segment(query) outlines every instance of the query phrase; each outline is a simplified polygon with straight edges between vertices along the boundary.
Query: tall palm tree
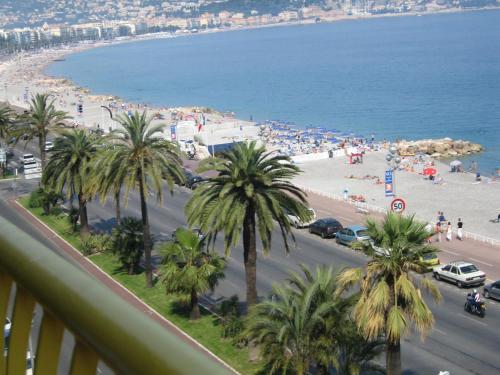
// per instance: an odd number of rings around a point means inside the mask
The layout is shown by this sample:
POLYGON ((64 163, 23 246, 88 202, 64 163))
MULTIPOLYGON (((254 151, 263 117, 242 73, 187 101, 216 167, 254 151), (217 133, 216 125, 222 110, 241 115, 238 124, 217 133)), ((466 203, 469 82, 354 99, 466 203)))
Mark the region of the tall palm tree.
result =
POLYGON ((172 293, 188 297, 190 308, 190 319, 200 319, 200 312, 198 304, 198 295, 208 290, 213 290, 218 283, 218 281, 224 277, 225 259, 221 257, 213 251, 203 251, 203 240, 199 238, 198 234, 186 229, 180 228, 176 231, 176 241, 168 242, 160 249, 160 254, 164 256, 161 272, 167 293, 172 293))
POLYGON ((222 153, 221 158, 210 158, 203 161, 199 168, 199 172, 214 171, 219 174, 199 186, 186 206, 186 211, 189 224, 199 226, 205 233, 209 233, 211 239, 215 238, 218 232, 224 232, 226 254, 238 243, 241 235, 243 236, 244 261, 246 278, 246 290, 247 305, 255 304, 257 299, 256 278, 256 228, 260 237, 263 249, 267 253, 270 249, 272 233, 277 223, 281 231, 285 246, 285 251, 289 251, 287 235, 291 233, 291 227, 286 214, 287 211, 307 221, 309 215, 304 192, 289 181, 301 171, 298 167, 292 164, 288 156, 278 155, 266 151, 264 147, 258 147, 255 142, 237 144, 233 149, 222 153))
POLYGON ((9 132, 13 123, 13 115, 14 117, 12 110, 7 106, 1 106, 0 109, 0 140, 5 140, 9 137, 9 132))
POLYGON ((383 335, 387 341, 386 366, 388 375, 401 375, 401 355, 400 348, 401 338, 409 332, 412 324, 424 337, 432 327, 434 323, 433 315, 422 296, 421 290, 428 291, 435 301, 440 301, 441 295, 434 283, 425 277, 419 280, 412 275, 410 271, 418 268, 418 259, 421 254, 436 250, 425 242, 429 234, 425 228, 425 224, 416 221, 412 215, 408 217, 389 213, 381 224, 371 220, 367 222, 368 231, 375 245, 385 250, 376 253, 371 244, 367 244, 365 250, 374 258, 368 262, 365 270, 358 268, 344 270, 339 276, 339 283, 346 288, 354 284, 359 284, 360 298, 354 310, 354 314, 358 327, 368 339, 376 339, 383 335))
POLYGON ((287 285, 275 285, 272 290, 273 298, 253 306, 249 314, 244 334, 248 338, 260 346, 261 354, 270 373, 286 373, 290 368, 300 375, 308 373, 310 367, 314 364, 322 364, 326 368, 331 364, 336 362, 334 351, 337 339, 335 332, 348 317, 353 301, 352 297, 346 298, 341 297, 337 291, 336 274, 332 267, 317 267, 315 276, 307 268, 301 267, 305 275, 291 274, 287 285))
POLYGON ((20 116, 21 127, 15 131, 27 137, 27 143, 37 136, 42 168, 46 167, 46 157, 45 144, 48 132, 51 130, 65 125, 65 121, 71 118, 66 112, 62 111, 56 110, 54 105, 55 99, 50 100, 49 98, 50 94, 37 94, 31 98, 30 105, 28 112, 20 116))
MULTIPOLYGON (((103 203, 105 203, 109 196, 112 195, 115 206, 115 212, 116 226, 121 226, 121 209, 120 198, 122 187, 125 181, 124 170, 109 162, 109 158, 108 157, 109 153, 113 151, 113 144, 107 144, 103 150, 98 154, 94 176, 94 184, 96 191, 99 195, 103 203)), ((114 163, 119 165, 121 161, 116 159, 114 163)))
POLYGON ((65 189, 67 198, 72 200, 75 194, 78 196, 78 202, 80 222, 80 233, 83 238, 90 233, 87 214, 87 203, 91 198, 93 194, 89 184, 91 172, 93 168, 92 162, 96 152, 96 146, 100 143, 101 139, 93 135, 89 135, 84 129, 79 130, 68 130, 62 131, 60 136, 55 139, 53 151, 45 169, 43 170, 42 183, 49 186, 57 192, 63 192, 65 189))
POLYGON ((139 189, 142 216, 145 263, 146 284, 148 288, 153 287, 151 254, 152 244, 148 214, 147 199, 151 191, 155 193, 158 203, 163 201, 163 180, 165 180, 172 194, 174 181, 182 181, 184 177, 180 152, 177 146, 171 142, 163 139, 162 132, 165 126, 161 125, 150 126, 153 117, 148 117, 145 110, 141 115, 137 111, 130 116, 121 115, 116 118, 122 128, 115 131, 111 138, 114 146, 109 148, 103 157, 102 162, 114 171, 107 173, 111 186, 122 180, 125 187, 124 195, 126 200, 131 189, 139 189))

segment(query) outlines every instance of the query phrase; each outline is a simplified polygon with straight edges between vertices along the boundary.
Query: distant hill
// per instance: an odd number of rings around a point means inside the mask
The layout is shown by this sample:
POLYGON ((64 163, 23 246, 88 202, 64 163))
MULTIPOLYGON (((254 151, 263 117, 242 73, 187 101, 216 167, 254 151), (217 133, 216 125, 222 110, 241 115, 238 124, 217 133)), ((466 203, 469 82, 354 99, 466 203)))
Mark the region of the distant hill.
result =
POLYGON ((500 0, 194 0, 188 1, 168 0, 22 0, 0 0, 0 28, 8 28, 30 26, 40 26, 46 23, 51 24, 64 23, 73 24, 98 21, 162 17, 168 16, 189 18, 198 16, 203 13, 212 13, 217 14, 223 11, 242 13, 246 16, 257 14, 270 14, 275 15, 286 10, 297 10, 301 8, 314 5, 326 9, 346 9, 358 7, 365 10, 373 8, 375 13, 398 12, 418 7, 425 10, 427 4, 435 3, 442 7, 481 7, 495 5, 500 5, 500 0))

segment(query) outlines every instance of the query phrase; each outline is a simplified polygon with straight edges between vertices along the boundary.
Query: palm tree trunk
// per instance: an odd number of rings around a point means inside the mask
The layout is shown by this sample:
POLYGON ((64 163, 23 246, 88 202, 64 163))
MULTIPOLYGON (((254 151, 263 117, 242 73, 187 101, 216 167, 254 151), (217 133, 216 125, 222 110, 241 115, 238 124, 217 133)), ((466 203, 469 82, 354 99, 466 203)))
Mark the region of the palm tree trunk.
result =
POLYGON ((45 167, 46 161, 45 142, 45 135, 44 131, 41 131, 39 134, 39 145, 40 155, 42 170, 43 171, 45 167))
POLYGON ((151 254, 152 246, 151 242, 150 229, 148 217, 147 206, 144 187, 144 176, 142 176, 142 168, 139 172, 141 177, 139 185, 141 205, 141 209, 143 229, 144 253, 145 261, 146 288, 152 288, 153 284, 152 273, 151 254))
POLYGON ((116 226, 120 226, 121 224, 121 219, 120 200, 120 190, 117 190, 115 193, 115 201, 116 215, 115 213, 116 219, 116 226))
POLYGON ((78 196, 79 209, 80 225, 80 235, 83 239, 84 238, 90 235, 90 230, 88 222, 87 210, 86 206, 87 202, 83 194, 84 193, 79 193, 78 196))
POLYGON ((197 293, 195 289, 191 289, 190 308, 190 319, 192 320, 196 320, 200 318, 200 311, 198 303, 198 297, 197 293))
POLYGON ((386 363, 387 375, 400 375, 402 371, 401 364, 401 358, 400 343, 399 341, 396 343, 387 343, 386 363))
POLYGON ((246 294, 247 308, 253 305, 257 302, 256 275, 256 261, 257 257, 256 248, 255 221, 255 213, 252 207, 249 207, 244 220, 243 229, 244 264, 245 268, 246 284, 246 294))

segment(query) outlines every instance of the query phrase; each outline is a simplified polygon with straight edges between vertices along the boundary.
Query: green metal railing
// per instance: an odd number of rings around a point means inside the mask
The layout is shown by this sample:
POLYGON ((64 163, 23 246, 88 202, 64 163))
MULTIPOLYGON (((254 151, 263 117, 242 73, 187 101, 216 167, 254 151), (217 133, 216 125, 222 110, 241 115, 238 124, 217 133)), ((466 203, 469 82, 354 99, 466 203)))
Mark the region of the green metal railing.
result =
MULTIPOLYGON (((38 337, 34 368, 34 373, 44 375, 57 374, 63 334, 66 329, 75 336, 75 342, 69 373, 76 375, 96 374, 98 360, 102 361, 117 374, 163 375, 168 374, 225 374, 231 372, 208 355, 152 320, 87 274, 57 255, 4 219, 0 217, 0 321, 5 322, 14 283, 16 291, 12 313, 12 326, 6 355, 0 355, 0 375, 26 375, 27 351, 34 310, 37 303, 44 309, 38 337)), ((0 340, 1 353, 5 353, 4 340, 0 340)))

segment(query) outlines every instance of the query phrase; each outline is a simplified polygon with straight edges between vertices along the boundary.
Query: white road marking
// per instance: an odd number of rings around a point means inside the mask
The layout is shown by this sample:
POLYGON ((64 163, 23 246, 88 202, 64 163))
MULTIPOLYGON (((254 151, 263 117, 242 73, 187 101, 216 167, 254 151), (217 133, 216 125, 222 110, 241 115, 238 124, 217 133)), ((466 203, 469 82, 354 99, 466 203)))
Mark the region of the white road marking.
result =
POLYGON ((432 328, 432 330, 443 335, 447 335, 447 333, 436 328, 432 328))
POLYGON ((476 319, 466 316, 460 313, 458 313, 458 315, 464 318, 476 323, 484 326, 488 326, 489 325, 485 323, 476 319))
POLYGON ((441 251, 455 255, 459 255, 459 254, 448 250, 442 249, 441 250, 441 251))
POLYGON ((338 216, 339 219, 350 222, 354 222, 354 220, 346 218, 342 216, 338 216))
POLYGON ((478 260, 474 258, 468 258, 476 262, 490 267, 494 267, 494 265, 478 260))

